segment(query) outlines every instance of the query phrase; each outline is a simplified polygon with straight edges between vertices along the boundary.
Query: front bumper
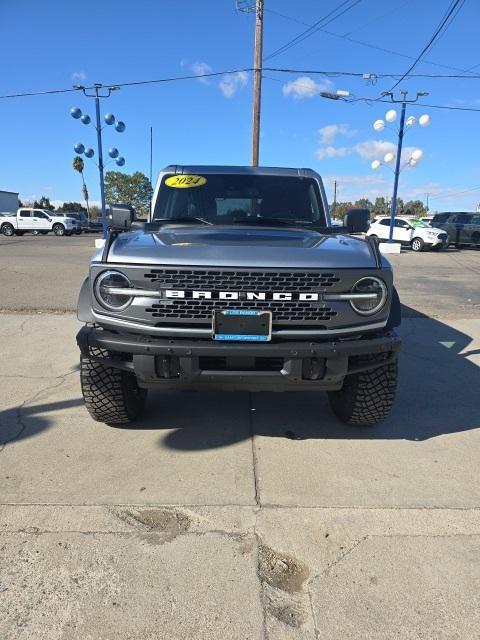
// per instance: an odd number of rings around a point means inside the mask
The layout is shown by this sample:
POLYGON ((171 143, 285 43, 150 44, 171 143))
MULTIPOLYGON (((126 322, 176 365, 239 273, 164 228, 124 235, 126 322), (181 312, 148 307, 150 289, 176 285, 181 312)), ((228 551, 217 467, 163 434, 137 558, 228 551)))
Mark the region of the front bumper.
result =
POLYGON ((212 385, 217 389, 243 389, 252 391, 269 390, 275 391, 311 389, 335 390, 341 388, 346 375, 376 368, 396 359, 401 343, 400 338, 393 332, 342 340, 274 342, 257 344, 247 343, 222 343, 206 340, 168 339, 129 334, 120 334, 85 325, 78 333, 77 342, 83 356, 101 362, 106 365, 135 373, 141 387, 178 388, 203 388, 207 385, 212 385), (382 353, 382 358, 371 358, 382 353))

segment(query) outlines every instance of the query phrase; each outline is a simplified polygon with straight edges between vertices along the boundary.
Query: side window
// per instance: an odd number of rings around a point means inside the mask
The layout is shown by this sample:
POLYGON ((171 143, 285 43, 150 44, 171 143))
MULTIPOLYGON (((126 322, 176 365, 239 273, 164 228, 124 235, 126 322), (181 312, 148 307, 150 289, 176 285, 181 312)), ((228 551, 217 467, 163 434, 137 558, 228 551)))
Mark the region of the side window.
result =
POLYGON ((31 217, 31 211, 26 209, 20 211, 20 217, 24 218, 28 218, 31 217))
POLYGON ((389 226, 390 224, 390 220, 386 219, 382 219, 381 221, 380 219, 380 224, 383 226, 389 226))
POLYGON ((36 211, 38 210, 34 211, 34 216, 37 218, 43 219, 47 219, 47 215, 42 211, 36 211))
POLYGON ((402 220, 395 220, 395 227, 402 228, 407 228, 409 224, 402 220))
POLYGON ((458 214, 453 221, 457 224, 469 224, 471 220, 471 217, 467 214, 458 214))
POLYGON ((480 215, 476 215, 472 217, 471 223, 476 225, 480 225, 480 215))

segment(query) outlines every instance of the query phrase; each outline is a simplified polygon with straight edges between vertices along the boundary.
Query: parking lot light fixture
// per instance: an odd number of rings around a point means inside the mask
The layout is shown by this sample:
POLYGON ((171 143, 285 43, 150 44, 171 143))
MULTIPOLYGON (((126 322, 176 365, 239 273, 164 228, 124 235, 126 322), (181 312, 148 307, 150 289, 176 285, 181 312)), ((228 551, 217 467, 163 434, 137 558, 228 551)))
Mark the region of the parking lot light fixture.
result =
MULTIPOLYGON (((108 231, 106 213, 106 207, 104 187, 104 170, 102 136, 102 127, 100 115, 100 100, 106 98, 110 97, 111 93, 119 89, 117 86, 110 86, 104 87, 99 83, 95 83, 92 88, 87 88, 82 85, 74 85, 74 88, 82 91, 85 96, 95 99, 95 127, 97 134, 97 143, 98 163, 96 163, 99 171, 103 235, 104 239, 107 239, 108 231)), ((107 113, 104 117, 104 122, 108 125, 115 125, 116 131, 120 133, 126 130, 126 124, 122 121, 117 121, 113 113, 107 113)), ((81 108, 75 107, 70 110, 71 116, 75 119, 79 119, 82 123, 87 125, 91 123, 90 115, 82 114, 81 108)), ((83 154, 90 159, 94 157, 94 150, 91 148, 87 148, 81 143, 77 143, 74 148, 77 154, 83 154)), ((116 164, 122 167, 125 163, 125 158, 119 155, 119 151, 115 148, 111 148, 109 154, 112 159, 116 158, 116 164), (112 150, 116 155, 112 155, 112 150)))
POLYGON ((319 95, 324 98, 335 100, 345 99, 346 98, 350 96, 350 92, 346 90, 342 90, 340 89, 335 92, 336 93, 325 91, 320 92, 319 95))
MULTIPOLYGON (((378 170, 382 165, 387 166, 395 160, 393 195, 391 201, 389 243, 393 243, 393 232, 395 224, 395 218, 397 210, 397 198, 399 178, 399 174, 404 167, 415 168, 423 157, 423 151, 420 149, 415 149, 406 163, 402 167, 400 166, 405 128, 412 129, 417 123, 416 117, 411 116, 406 120, 406 105, 417 102, 418 98, 429 94, 423 92, 417 93, 415 99, 407 99, 408 93, 406 90, 401 90, 401 99, 395 99, 393 93, 389 92, 382 93, 382 97, 390 97, 391 102, 401 104, 400 121, 398 131, 397 149, 396 154, 392 152, 386 153, 382 162, 379 160, 374 160, 371 164, 372 170, 378 170)), ((392 123, 396 122, 398 115, 396 109, 389 109, 385 115, 385 121, 392 123)), ((418 124, 424 127, 430 125, 431 119, 428 114, 423 114, 418 120, 418 124)), ((373 125, 374 130, 379 132, 384 130, 385 124, 384 120, 376 120, 373 125)))

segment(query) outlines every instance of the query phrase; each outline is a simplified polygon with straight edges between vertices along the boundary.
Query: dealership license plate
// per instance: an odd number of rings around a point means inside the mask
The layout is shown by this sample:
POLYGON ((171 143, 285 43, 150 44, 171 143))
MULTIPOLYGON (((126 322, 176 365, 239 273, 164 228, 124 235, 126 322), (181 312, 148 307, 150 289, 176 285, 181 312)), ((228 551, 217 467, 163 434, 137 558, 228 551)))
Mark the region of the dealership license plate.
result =
POLYGON ((269 311, 261 311, 242 309, 231 309, 215 312, 213 316, 213 336, 214 340, 227 341, 238 341, 263 342, 271 340, 272 318, 272 313, 269 311))

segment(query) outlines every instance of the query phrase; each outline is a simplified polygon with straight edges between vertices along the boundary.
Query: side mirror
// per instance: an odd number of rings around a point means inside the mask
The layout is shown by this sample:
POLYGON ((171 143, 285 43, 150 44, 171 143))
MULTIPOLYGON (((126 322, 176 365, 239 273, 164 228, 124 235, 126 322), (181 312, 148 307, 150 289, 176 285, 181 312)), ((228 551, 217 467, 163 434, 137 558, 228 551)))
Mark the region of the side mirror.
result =
POLYGON ((110 229, 117 231, 129 231, 135 218, 135 209, 129 205, 121 204, 115 204, 113 205, 109 205, 107 212, 107 223, 110 229))
POLYGON ((351 209, 345 214, 344 221, 344 225, 346 228, 348 234, 363 233, 367 232, 369 227, 370 211, 367 209, 351 209))

